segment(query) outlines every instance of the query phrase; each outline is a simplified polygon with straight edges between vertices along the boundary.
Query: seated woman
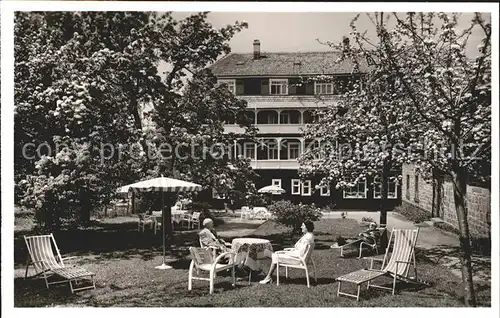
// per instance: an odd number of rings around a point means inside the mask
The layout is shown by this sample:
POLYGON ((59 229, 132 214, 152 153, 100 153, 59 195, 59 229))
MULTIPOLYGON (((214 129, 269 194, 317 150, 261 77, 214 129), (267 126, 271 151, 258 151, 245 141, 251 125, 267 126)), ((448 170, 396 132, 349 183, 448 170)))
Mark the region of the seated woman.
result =
POLYGON ((296 260, 297 257, 301 256, 303 257, 306 252, 307 246, 310 246, 311 249, 314 249, 314 234, 313 236, 314 224, 309 221, 304 221, 301 227, 302 231, 304 234, 297 242, 293 248, 278 252, 272 254, 272 263, 266 277, 260 281, 260 284, 266 284, 272 282, 272 275, 276 268, 276 264, 279 258, 280 263, 289 260, 291 261, 296 260))

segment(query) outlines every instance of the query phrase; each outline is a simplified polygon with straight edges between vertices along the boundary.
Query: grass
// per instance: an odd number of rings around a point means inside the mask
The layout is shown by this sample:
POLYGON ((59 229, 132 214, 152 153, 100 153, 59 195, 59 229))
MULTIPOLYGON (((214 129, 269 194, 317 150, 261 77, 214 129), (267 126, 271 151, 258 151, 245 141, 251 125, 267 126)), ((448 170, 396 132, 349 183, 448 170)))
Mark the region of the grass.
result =
MULTIPOLYGON (((26 253, 22 236, 27 230, 16 231, 15 246, 15 267, 14 300, 16 307, 73 306, 173 307, 357 307, 361 306, 394 307, 451 307, 462 306, 461 281, 446 268, 435 263, 418 253, 418 265, 421 278, 432 283, 431 287, 400 285, 401 292, 393 297, 389 292, 363 289, 359 303, 352 299, 336 296, 335 277, 369 266, 368 260, 359 260, 354 257, 340 258, 338 251, 328 248, 336 236, 351 237, 365 229, 352 219, 324 219, 315 223, 316 245, 314 256, 318 270, 318 282, 307 289, 303 271, 290 269, 289 278, 285 279, 283 273, 279 284, 261 285, 256 282, 263 278, 271 261, 265 260, 262 265, 264 272, 258 275, 250 286, 245 282, 237 282, 236 289, 231 287, 229 275, 217 278, 214 294, 209 295, 207 282, 194 281, 192 292, 187 290, 188 269, 190 261, 187 250, 190 245, 197 245, 196 231, 176 232, 174 245, 166 260, 174 269, 158 270, 154 266, 161 264, 161 235, 137 233, 136 223, 107 221, 97 225, 91 230, 80 230, 73 232, 55 234, 61 252, 79 256, 79 264, 96 273, 97 289, 71 294, 66 284, 56 285, 47 290, 42 279, 23 279, 26 253)), ((251 236, 266 237, 272 240, 274 251, 292 245, 297 238, 291 239, 283 234, 283 229, 278 227, 270 220, 255 229, 251 236)), ((479 306, 491 306, 491 292, 489 283, 476 284, 479 306)), ((245 221, 238 221, 238 227, 245 228, 245 221)))

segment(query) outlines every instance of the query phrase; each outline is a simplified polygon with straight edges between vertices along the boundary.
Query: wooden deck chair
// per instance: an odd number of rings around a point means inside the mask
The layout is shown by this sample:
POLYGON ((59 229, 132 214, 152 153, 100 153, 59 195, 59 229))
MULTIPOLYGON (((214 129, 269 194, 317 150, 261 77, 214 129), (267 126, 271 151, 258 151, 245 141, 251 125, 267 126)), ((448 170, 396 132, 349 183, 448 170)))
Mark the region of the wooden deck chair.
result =
POLYGON ((277 276, 277 286, 279 286, 279 267, 285 267, 285 277, 288 278, 288 268, 292 268, 301 269, 305 270, 307 286, 310 289, 309 270, 308 265, 311 264, 313 268, 315 281, 317 284, 317 272, 315 263, 312 257, 312 252, 314 249, 314 245, 308 244, 303 256, 299 255, 297 256, 291 255, 287 253, 290 249, 286 249, 282 251, 274 252, 278 255, 276 264, 277 276))
POLYGON ((33 277, 43 274, 47 288, 49 288, 49 285, 68 282, 72 293, 82 290, 89 289, 95 289, 95 274, 83 268, 75 266, 65 266, 64 261, 75 257, 70 257, 62 258, 52 233, 51 235, 28 236, 24 236, 25 241, 29 252, 29 257, 26 268, 25 276, 25 280, 28 274, 28 270, 30 265, 34 266, 36 273, 33 277), (72 284, 89 276, 93 284, 75 289, 72 284), (63 278, 63 280, 53 282, 49 282, 48 278, 54 274, 63 278), (53 253, 55 249, 56 254, 53 253))
POLYGON ((392 240, 394 244, 392 252, 389 258, 389 248, 387 248, 385 255, 383 259, 377 258, 366 258, 371 260, 370 269, 363 269, 341 276, 336 279, 339 283, 337 292, 337 296, 342 295, 353 297, 359 301, 360 287, 363 283, 367 282, 367 289, 372 287, 390 290, 394 296, 396 289, 396 281, 414 282, 423 283, 417 279, 417 273, 415 253, 415 248, 417 241, 419 229, 393 229, 389 241, 389 247, 392 240), (372 284, 371 281, 381 276, 388 276, 393 278, 392 288, 372 284), (346 293, 341 291, 341 286, 342 282, 347 282, 357 284, 357 295, 346 293), (381 269, 377 269, 373 268, 374 261, 382 261, 381 269), (409 271, 412 265, 414 269, 414 277, 409 277, 409 271))
POLYGON ((229 252, 223 253, 214 258, 213 257, 212 249, 202 248, 190 247, 189 249, 192 260, 190 264, 188 278, 188 290, 192 290, 192 280, 200 280, 209 281, 210 285, 209 293, 212 294, 214 289, 214 281, 218 272, 224 271, 231 268, 232 280, 232 285, 234 288, 236 283, 235 272, 235 262, 234 264, 235 252, 229 252), (194 276, 194 271, 195 269, 198 276, 200 271, 209 272, 209 278, 194 276), (218 263, 229 255, 231 256, 230 260, 228 264, 224 264, 218 263))

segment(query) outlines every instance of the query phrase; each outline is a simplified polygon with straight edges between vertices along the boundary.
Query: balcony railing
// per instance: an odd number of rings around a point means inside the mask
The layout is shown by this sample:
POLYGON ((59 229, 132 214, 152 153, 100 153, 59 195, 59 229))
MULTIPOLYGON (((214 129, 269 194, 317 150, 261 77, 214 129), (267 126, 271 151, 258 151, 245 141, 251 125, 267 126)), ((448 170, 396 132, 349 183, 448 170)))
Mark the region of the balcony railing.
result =
POLYGON ((339 95, 322 95, 318 96, 310 95, 239 95, 235 97, 248 101, 246 106, 250 109, 254 108, 255 109, 265 108, 270 109, 280 109, 284 108, 291 109, 324 107, 328 105, 336 104, 342 97, 339 95))
MULTIPOLYGON (((302 134, 302 130, 305 128, 305 124, 259 124, 255 125, 259 130, 258 133, 263 134, 302 134)), ((224 126, 224 133, 233 133, 240 134, 244 133, 244 128, 239 127, 239 125, 233 124, 228 124, 224 126)))
POLYGON ((251 160, 251 165, 252 169, 287 169, 296 170, 299 168, 299 164, 297 160, 295 159, 291 159, 293 160, 251 160))

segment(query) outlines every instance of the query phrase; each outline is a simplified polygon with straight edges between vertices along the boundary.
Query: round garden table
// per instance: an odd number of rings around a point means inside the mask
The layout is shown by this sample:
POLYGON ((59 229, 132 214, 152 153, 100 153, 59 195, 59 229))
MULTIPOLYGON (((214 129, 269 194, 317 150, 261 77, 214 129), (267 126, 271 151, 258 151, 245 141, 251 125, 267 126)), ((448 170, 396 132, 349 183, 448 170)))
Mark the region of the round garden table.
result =
POLYGON ((264 258, 272 258, 273 249, 271 244, 269 240, 256 238, 236 238, 232 240, 232 250, 236 252, 236 256, 235 263, 244 265, 255 271, 260 268, 260 260, 264 258))

